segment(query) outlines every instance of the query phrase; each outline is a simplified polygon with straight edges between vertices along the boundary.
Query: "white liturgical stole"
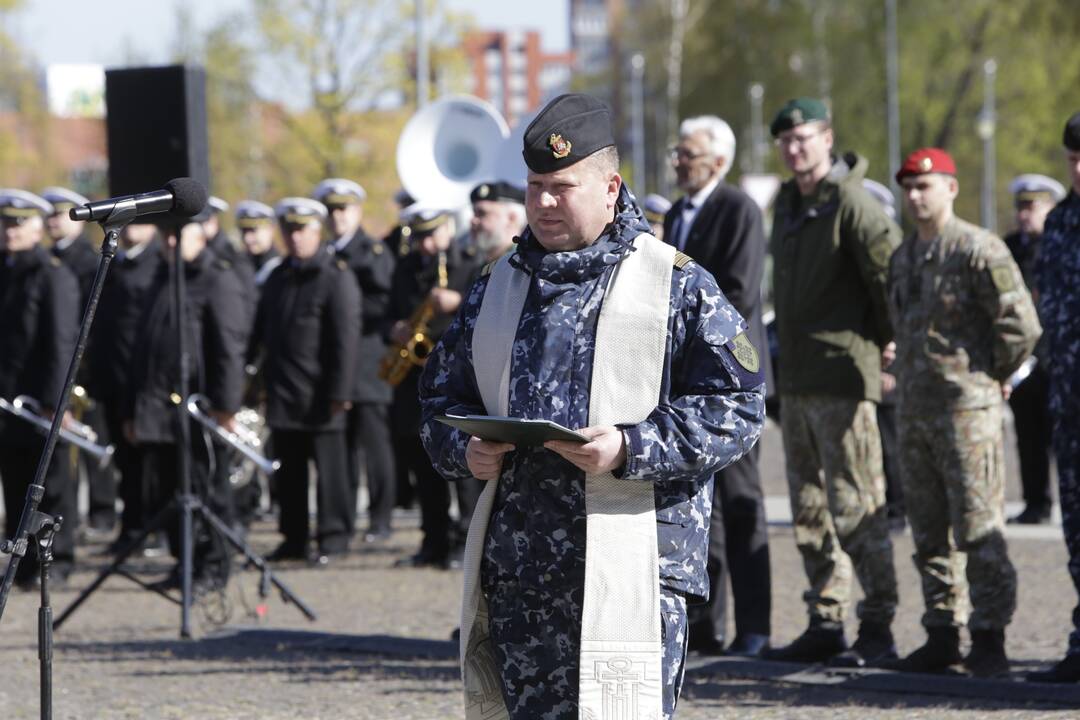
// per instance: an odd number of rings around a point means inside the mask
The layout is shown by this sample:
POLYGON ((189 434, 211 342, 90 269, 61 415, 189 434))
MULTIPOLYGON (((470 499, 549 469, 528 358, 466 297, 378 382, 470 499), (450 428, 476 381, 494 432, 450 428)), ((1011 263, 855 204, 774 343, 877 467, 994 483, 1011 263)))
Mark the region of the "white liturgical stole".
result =
MULTIPOLYGON (((620 480, 609 473, 585 477, 587 525, 585 588, 581 634, 579 720, 656 720, 662 716, 662 659, 658 554, 653 486, 650 482, 620 480)), ((589 425, 635 424, 646 419, 659 403, 666 348, 670 287, 676 249, 644 233, 634 240, 635 248, 615 268, 599 316, 590 391, 589 425)), ((496 482, 487 482, 475 508, 466 545, 460 648, 467 720, 489 720, 507 718, 479 575, 486 531, 497 488, 496 482)), ((531 276, 511 266, 508 255, 500 259, 491 274, 473 333, 474 376, 489 415, 508 415, 512 347, 531 276)))

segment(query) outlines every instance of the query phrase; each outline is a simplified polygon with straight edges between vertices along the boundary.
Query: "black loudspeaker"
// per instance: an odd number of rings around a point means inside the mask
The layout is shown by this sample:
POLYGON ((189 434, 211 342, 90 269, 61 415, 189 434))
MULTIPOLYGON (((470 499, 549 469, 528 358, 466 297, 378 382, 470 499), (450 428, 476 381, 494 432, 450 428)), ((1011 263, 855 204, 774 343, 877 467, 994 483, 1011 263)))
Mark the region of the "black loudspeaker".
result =
POLYGON ((115 197, 160 190, 171 178, 189 177, 209 188, 209 153, 205 98, 205 71, 199 66, 163 66, 107 70, 105 92, 110 194, 115 197))

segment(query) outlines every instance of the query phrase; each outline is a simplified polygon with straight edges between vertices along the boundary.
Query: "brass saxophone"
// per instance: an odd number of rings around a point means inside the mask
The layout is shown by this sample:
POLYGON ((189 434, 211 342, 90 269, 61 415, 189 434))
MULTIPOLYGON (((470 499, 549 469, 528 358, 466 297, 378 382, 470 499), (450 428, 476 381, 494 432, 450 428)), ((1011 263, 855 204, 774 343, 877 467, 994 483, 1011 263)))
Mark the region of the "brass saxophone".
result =
MULTIPOLYGON (((378 376, 393 387, 399 385, 414 367, 423 367, 435 344, 429 334, 429 326, 435 312, 432 300, 429 296, 414 310, 408 321, 409 329, 409 339, 403 344, 394 342, 381 361, 378 376)), ((438 254, 437 287, 445 289, 448 285, 448 280, 445 251, 438 254)))

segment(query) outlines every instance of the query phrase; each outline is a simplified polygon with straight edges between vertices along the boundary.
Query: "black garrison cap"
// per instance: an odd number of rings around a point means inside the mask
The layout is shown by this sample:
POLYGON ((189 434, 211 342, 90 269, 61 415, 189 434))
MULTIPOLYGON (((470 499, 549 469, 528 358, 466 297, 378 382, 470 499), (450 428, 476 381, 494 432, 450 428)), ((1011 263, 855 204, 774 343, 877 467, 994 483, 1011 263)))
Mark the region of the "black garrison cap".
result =
POLYGON ((474 203, 480 201, 506 201, 518 203, 524 203, 525 193, 523 189, 505 181, 495 181, 497 182, 479 183, 470 194, 470 201, 474 203))
POLYGON ((524 136, 523 158, 529 169, 537 173, 551 173, 571 166, 603 148, 615 145, 610 114, 606 105, 596 98, 585 94, 564 94, 555 98, 537 115, 526 129, 524 136))
POLYGON ((1080 151, 1080 111, 1070 117, 1065 126, 1063 138, 1063 143, 1066 149, 1072 151, 1080 151))

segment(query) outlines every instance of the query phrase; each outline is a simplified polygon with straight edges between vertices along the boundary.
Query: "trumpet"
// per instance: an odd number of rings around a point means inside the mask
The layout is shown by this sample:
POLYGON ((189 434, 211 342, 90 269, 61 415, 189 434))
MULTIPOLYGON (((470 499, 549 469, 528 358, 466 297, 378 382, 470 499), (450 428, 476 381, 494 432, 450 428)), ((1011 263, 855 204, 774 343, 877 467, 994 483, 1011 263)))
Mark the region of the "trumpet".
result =
MULTIPOLYGON (((230 431, 223 427, 203 411, 200 406, 205 404, 206 398, 200 394, 191 394, 184 405, 189 415, 211 432, 218 440, 238 451, 255 464, 257 468, 267 476, 273 475, 280 467, 280 460, 271 460, 262 455, 259 451, 263 444, 261 439, 256 432, 242 424, 237 424, 235 431, 230 431)), ((180 396, 173 394, 172 400, 179 404, 180 396)))
MULTIPOLYGON (((115 451, 114 445, 99 445, 97 434, 87 425, 77 420, 71 419, 67 421, 70 427, 60 427, 59 437, 98 459, 98 466, 103 468, 109 464, 115 451)), ((0 397, 0 409, 5 411, 31 424, 43 434, 47 435, 51 429, 52 422, 46 418, 39 403, 34 399, 25 395, 20 395, 10 401, 0 397)))

